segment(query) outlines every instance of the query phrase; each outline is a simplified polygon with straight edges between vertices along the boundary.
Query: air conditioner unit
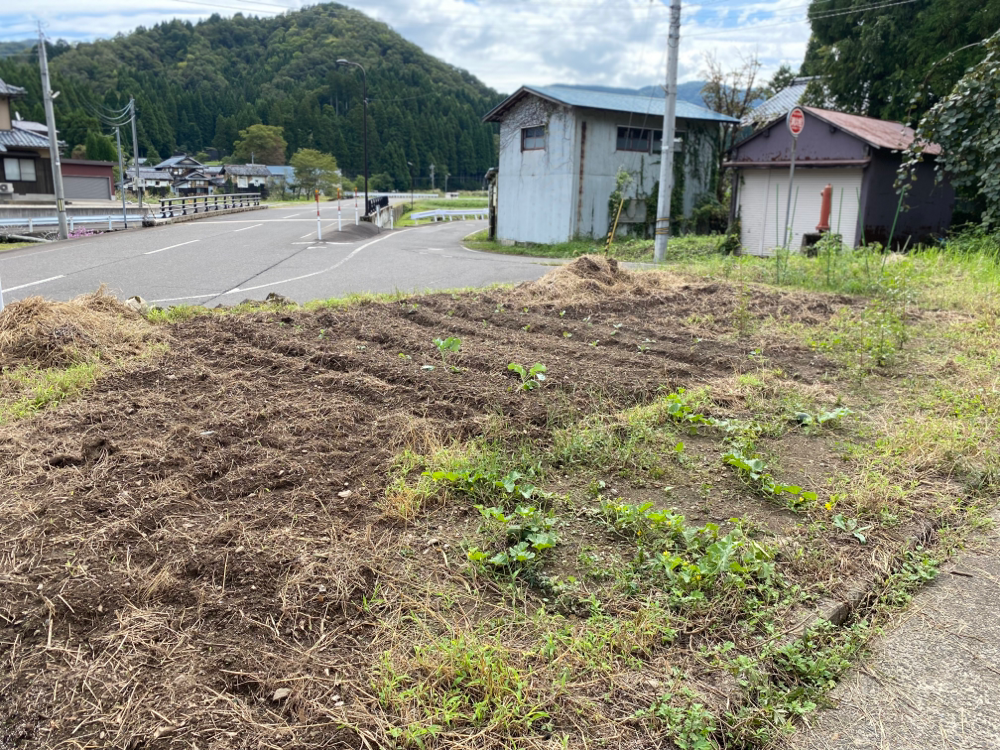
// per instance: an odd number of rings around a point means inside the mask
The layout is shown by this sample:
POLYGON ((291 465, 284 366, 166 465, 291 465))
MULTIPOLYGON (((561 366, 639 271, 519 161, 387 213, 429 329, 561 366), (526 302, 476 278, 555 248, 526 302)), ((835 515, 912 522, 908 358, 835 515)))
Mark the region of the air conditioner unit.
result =
POLYGON ((11 183, 4 183, 0 182, 0 195, 12 195, 14 192, 14 185, 11 183))

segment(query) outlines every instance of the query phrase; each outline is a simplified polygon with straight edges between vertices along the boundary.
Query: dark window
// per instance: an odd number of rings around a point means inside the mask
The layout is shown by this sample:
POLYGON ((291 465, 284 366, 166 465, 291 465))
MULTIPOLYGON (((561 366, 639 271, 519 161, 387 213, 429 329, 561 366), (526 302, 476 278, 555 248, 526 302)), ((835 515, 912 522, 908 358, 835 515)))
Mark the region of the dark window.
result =
POLYGON ((650 152, 652 131, 648 129, 624 127, 619 127, 617 131, 617 151, 623 151, 650 152))
POLYGON ((523 128, 521 132, 522 136, 522 151, 533 150, 543 150, 545 147, 545 126, 537 126, 533 127, 523 128))
POLYGON ((653 134, 652 153, 661 153, 662 149, 662 130, 655 130, 653 134))

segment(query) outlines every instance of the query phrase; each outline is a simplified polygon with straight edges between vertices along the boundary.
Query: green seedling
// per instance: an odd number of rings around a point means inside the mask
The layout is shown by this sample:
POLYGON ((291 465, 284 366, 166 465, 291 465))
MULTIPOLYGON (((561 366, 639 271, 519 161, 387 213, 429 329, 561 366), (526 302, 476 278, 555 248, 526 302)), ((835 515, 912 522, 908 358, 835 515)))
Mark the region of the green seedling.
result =
POLYGON ((562 334, 564 338, 570 338, 574 335, 571 332, 565 331, 562 334))
POLYGON ((508 365, 508 370, 516 372, 521 380, 520 388, 523 390, 532 390, 538 387, 546 378, 545 374, 547 370, 546 365, 537 362, 528 369, 514 361, 508 365))
POLYGON ((816 502, 817 496, 816 492, 806 491, 800 486, 780 483, 768 472, 766 463, 758 457, 744 455, 739 449, 735 448, 723 455, 723 460, 728 464, 734 467, 749 484, 764 494, 776 498, 784 498, 792 509, 797 509, 806 504, 816 502))
POLYGON ((862 544, 866 544, 867 538, 864 532, 869 531, 873 526, 860 526, 858 520, 845 518, 842 514, 836 514, 832 519, 834 526, 846 534, 850 534, 862 544))

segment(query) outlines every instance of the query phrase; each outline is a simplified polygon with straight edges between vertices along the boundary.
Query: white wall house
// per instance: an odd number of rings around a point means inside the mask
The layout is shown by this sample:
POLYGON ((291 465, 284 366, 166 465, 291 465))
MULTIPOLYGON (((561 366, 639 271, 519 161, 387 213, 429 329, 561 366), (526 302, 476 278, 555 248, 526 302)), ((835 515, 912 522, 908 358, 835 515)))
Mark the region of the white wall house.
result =
MULTIPOLYGON (((664 99, 605 89, 570 86, 520 87, 520 89, 484 117, 484 121, 500 123, 500 136, 497 207, 497 238, 502 242, 559 243, 578 237, 605 237, 615 218, 608 204, 621 171, 630 176, 622 222, 651 225, 655 217, 645 210, 648 202, 654 207, 659 178, 664 99)), ((686 102, 678 102, 675 150, 675 197, 685 217, 689 216, 698 196, 713 189, 716 176, 720 125, 736 120, 686 102)))

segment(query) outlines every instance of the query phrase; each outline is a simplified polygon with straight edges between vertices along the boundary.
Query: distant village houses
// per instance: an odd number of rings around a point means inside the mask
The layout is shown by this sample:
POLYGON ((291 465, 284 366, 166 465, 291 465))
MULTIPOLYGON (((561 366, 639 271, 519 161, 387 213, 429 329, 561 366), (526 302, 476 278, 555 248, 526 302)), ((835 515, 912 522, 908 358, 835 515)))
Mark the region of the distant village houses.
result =
MULTIPOLYGON (((523 86, 482 119, 500 124, 499 168, 496 175, 496 236, 501 242, 558 243, 577 237, 606 237, 617 215, 620 227, 634 227, 639 233, 649 233, 654 223, 660 166, 665 98, 643 96, 627 91, 577 86, 523 86), (623 193, 626 199, 620 216, 611 199, 623 193)), ((698 197, 713 190, 717 176, 720 126, 735 123, 734 119, 687 102, 677 102, 675 153, 675 218, 690 217, 698 197)))

